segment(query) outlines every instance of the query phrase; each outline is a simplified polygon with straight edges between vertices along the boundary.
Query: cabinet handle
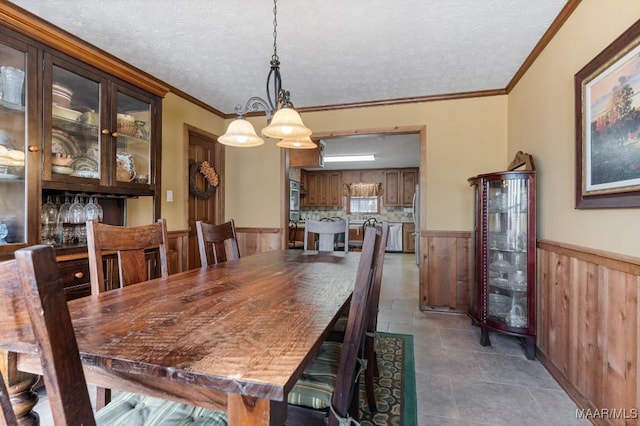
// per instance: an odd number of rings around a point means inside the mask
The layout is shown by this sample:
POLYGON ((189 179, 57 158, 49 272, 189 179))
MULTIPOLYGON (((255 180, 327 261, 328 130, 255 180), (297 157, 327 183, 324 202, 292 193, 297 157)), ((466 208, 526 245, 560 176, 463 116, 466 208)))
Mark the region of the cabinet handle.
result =
POLYGON ((119 137, 119 133, 117 131, 112 133, 112 137, 117 138, 119 137))
POLYGON ((31 145, 28 147, 28 151, 31 152, 38 152, 40 151, 40 147, 36 145, 31 145))
POLYGON ((83 272, 76 272, 74 275, 75 278, 78 279, 82 279, 84 276, 83 272))
POLYGON ((102 129, 101 132, 101 134, 105 135, 109 135, 111 133, 110 130, 106 129, 102 129))

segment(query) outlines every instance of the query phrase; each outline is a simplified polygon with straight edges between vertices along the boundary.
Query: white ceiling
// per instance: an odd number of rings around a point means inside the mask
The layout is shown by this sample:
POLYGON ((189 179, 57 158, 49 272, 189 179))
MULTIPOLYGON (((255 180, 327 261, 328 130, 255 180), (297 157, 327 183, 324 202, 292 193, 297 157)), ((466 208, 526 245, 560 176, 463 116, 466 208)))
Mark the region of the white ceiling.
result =
MULTIPOLYGON (((460 93, 505 88, 567 2, 563 0, 290 0, 281 0, 278 4, 277 42, 284 89, 291 91, 291 99, 296 107, 315 107, 460 93)), ((11 0, 17 5, 62 28, 224 113, 231 114, 238 103, 244 105, 251 96, 266 97, 266 79, 273 50, 273 2, 269 0, 51 0, 11 0)), ((405 142, 390 143, 395 137, 388 136, 384 145, 396 147, 405 142)))

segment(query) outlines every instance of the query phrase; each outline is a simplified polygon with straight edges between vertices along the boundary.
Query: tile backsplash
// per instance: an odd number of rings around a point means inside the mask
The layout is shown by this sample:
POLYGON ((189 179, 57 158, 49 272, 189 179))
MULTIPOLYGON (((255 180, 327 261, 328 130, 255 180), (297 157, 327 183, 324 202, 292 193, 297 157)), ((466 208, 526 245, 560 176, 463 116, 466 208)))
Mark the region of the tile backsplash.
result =
POLYGON ((306 207, 302 206, 300 212, 300 218, 303 220, 308 218, 317 220, 326 217, 343 217, 348 216, 349 220, 352 221, 363 220, 374 216, 378 221, 399 222, 412 222, 412 217, 411 208, 395 207, 381 207, 381 214, 358 214, 346 215, 346 208, 330 207, 306 207))

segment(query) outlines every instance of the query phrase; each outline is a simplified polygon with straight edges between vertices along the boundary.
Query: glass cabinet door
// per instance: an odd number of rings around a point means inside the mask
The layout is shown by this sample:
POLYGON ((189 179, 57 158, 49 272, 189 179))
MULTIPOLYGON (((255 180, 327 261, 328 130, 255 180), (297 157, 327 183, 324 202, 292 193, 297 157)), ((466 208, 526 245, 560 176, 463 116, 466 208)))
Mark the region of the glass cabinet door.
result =
POLYGON ((508 179, 488 181, 487 210, 488 280, 488 319, 500 322, 512 327, 522 328, 528 326, 527 305, 528 276, 527 245, 528 241, 527 178, 508 179))
POLYGON ((143 100, 124 92, 124 89, 116 87, 115 94, 117 102, 116 125, 117 131, 116 135, 117 145, 115 156, 115 184, 129 183, 142 184, 150 184, 151 168, 151 124, 152 108, 151 101, 143 100))
POLYGON ((100 139, 101 88, 102 84, 99 77, 88 75, 84 72, 73 71, 55 63, 52 67, 51 87, 45 88, 44 114, 51 119, 51 127, 45 126, 45 164, 44 179, 49 180, 75 181, 79 178, 96 181, 101 178, 102 162, 100 139))
POLYGON ((0 253, 5 252, 2 247, 11 244, 25 244, 27 240, 27 180, 25 176, 27 128, 26 88, 28 84, 26 73, 27 53, 27 47, 14 42, 10 39, 5 40, 0 35, 0 195, 0 253))

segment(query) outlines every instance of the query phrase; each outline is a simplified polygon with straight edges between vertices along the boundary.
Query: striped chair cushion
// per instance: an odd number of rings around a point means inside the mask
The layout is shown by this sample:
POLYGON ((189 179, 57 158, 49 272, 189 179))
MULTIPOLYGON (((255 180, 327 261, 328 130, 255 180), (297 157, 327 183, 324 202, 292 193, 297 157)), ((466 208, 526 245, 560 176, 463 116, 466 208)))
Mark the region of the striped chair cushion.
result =
POLYGON ((317 356, 304 371, 301 377, 288 395, 288 403, 317 409, 324 409, 329 407, 336 382, 339 361, 342 348, 342 343, 327 341, 322 344, 317 356))
POLYGON ((228 425, 226 413, 207 409, 186 404, 128 392, 122 392, 106 406, 96 413, 96 425, 101 426, 107 425, 148 426, 164 425, 215 426, 224 426, 228 425))
POLYGON ((348 314, 347 314, 340 316, 334 325, 333 330, 335 332, 345 333, 348 321, 348 314))

